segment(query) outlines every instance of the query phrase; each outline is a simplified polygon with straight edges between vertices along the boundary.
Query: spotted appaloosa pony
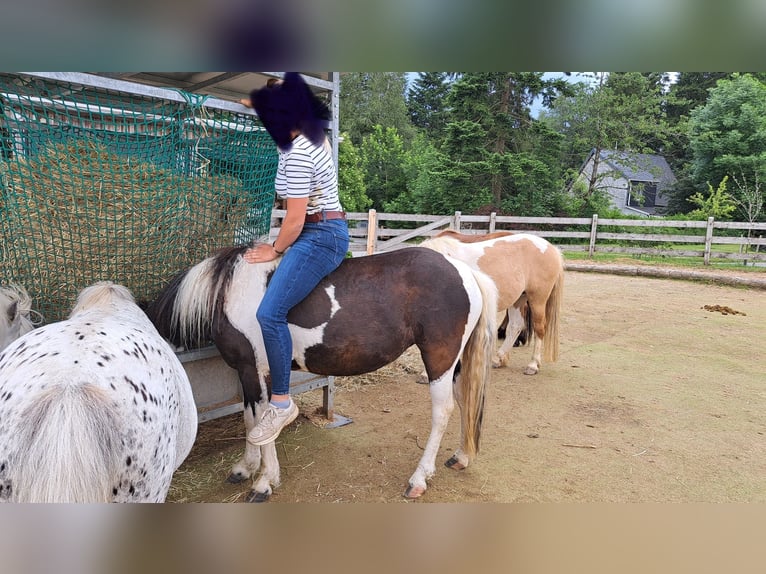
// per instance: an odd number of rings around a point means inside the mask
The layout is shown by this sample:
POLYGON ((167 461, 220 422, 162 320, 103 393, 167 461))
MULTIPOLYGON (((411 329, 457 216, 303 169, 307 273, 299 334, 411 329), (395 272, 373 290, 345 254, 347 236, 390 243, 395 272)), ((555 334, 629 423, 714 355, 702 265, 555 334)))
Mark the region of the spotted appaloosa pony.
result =
POLYGON ((138 306, 127 288, 110 283, 99 283, 82 290, 68 319, 35 329, 13 342, 0 355, 0 500, 18 502, 164 502, 173 473, 189 453, 197 433, 197 412, 188 378, 178 358, 138 306))
POLYGON ((498 289, 498 312, 506 314, 503 323, 507 322, 505 338, 493 361, 494 366, 499 367, 505 365, 510 351, 522 330, 526 327, 527 333, 526 342, 533 341, 532 359, 523 372, 529 375, 537 374, 541 366, 543 355, 547 361, 557 361, 559 348, 559 318, 563 295, 564 277, 564 265, 560 250, 543 238, 532 234, 501 232, 479 235, 462 234, 452 230, 446 230, 420 244, 465 262, 474 269, 482 271, 492 278, 498 289), (526 317, 528 311, 531 321, 526 317))
POLYGON ((4 287, 0 287, 0 350, 22 335, 32 330, 35 326, 31 316, 31 299, 25 288, 16 284, 10 284, 4 287))
MULTIPOLYGON (((415 248, 346 260, 289 313, 288 320, 293 342, 293 368, 323 375, 350 376, 374 371, 394 361, 413 344, 419 348, 430 380, 432 428, 423 454, 404 494, 413 499, 426 492, 426 481, 434 475, 436 456, 456 398, 461 412, 461 446, 446 465, 454 469, 466 468, 478 451, 485 387, 490 375, 496 325, 496 292, 492 280, 463 264, 428 249, 415 248), (453 387, 453 374, 459 359, 462 367, 453 387)), ((256 312, 277 261, 250 265, 241 258, 246 246, 224 249, 176 277, 147 311, 161 333, 176 344, 192 346, 206 340, 214 342, 226 363, 238 371, 243 390, 245 428, 249 432, 268 401, 270 390, 269 369, 256 312)), ((238 483, 256 474, 263 461, 262 469, 246 500, 266 501, 281 479, 274 441, 260 447, 247 443, 243 458, 234 465, 228 480, 238 483)))

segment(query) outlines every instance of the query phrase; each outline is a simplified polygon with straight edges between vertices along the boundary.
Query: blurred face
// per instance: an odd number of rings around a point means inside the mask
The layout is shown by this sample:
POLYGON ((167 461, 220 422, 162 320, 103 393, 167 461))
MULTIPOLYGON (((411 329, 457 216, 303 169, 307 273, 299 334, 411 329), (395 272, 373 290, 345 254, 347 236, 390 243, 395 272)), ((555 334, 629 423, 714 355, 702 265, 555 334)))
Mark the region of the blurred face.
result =
POLYGON ((288 149, 291 145, 294 134, 297 129, 297 120, 293 102, 284 96, 281 82, 268 83, 266 87, 259 90, 251 97, 253 106, 264 126, 279 148, 288 149))

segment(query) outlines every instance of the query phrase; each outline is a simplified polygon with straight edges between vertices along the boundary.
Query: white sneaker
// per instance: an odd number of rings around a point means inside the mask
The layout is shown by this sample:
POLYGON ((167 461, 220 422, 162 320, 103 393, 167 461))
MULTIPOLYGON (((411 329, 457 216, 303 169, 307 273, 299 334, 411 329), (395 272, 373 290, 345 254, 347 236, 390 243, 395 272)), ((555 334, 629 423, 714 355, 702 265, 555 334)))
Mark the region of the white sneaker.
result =
POLYGON ((283 428, 292 422, 300 414, 297 406, 290 397, 290 403, 289 407, 282 409, 269 404, 260 419, 256 424, 254 428, 248 433, 247 442, 255 446, 259 446, 271 442, 277 438, 283 428))

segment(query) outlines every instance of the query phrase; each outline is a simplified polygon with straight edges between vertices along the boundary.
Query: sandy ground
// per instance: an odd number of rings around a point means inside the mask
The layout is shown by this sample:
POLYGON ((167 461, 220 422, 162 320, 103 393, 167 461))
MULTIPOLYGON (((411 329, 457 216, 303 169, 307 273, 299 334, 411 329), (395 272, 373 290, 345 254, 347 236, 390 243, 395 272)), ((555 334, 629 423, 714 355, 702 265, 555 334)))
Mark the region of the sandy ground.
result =
MULTIPOLYGON (((559 361, 545 364, 536 377, 521 374, 532 350, 526 346, 513 350, 510 367, 494 370, 487 398, 482 449, 474 464, 462 471, 453 471, 441 465, 458 446, 459 420, 455 412, 441 446, 437 470, 421 502, 766 502, 766 322, 766 291, 697 282, 567 271, 559 361)), ((421 364, 414 348, 393 364, 365 377, 337 378, 336 411, 354 420, 351 424, 327 430, 314 412, 321 401, 320 390, 298 396, 302 415, 283 432, 277 443, 283 480, 269 502, 342 502, 407 503, 402 494, 417 463, 430 428, 430 402, 427 386, 414 383, 421 364)), ((194 450, 175 475, 168 502, 236 502, 244 500, 250 484, 231 485, 225 482, 230 466, 242 453, 245 432, 240 414, 202 424, 194 450)))

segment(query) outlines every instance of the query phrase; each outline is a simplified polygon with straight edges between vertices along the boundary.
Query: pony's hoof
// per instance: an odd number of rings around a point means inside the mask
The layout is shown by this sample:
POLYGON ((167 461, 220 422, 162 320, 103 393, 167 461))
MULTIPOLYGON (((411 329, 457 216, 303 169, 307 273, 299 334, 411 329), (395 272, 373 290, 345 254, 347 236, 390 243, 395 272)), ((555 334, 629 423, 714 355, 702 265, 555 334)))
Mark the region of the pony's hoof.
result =
POLYGON ((460 462, 458 458, 452 455, 445 463, 445 467, 455 470, 463 470, 467 466, 460 462))
POLYGON ((230 473, 226 479, 228 483, 234 484, 238 484, 243 482, 249 478, 241 473, 230 473))
POLYGON ((262 503, 268 501, 271 493, 267 492, 259 492, 251 490, 246 497, 245 501, 249 503, 262 503))
POLYGON ((527 366, 524 371, 525 376, 526 375, 535 375, 538 373, 539 369, 529 366, 527 366))
POLYGON ((420 497, 424 493, 426 489, 422 487, 415 487, 411 485, 406 489, 403 495, 406 498, 411 499, 415 499, 420 497))

